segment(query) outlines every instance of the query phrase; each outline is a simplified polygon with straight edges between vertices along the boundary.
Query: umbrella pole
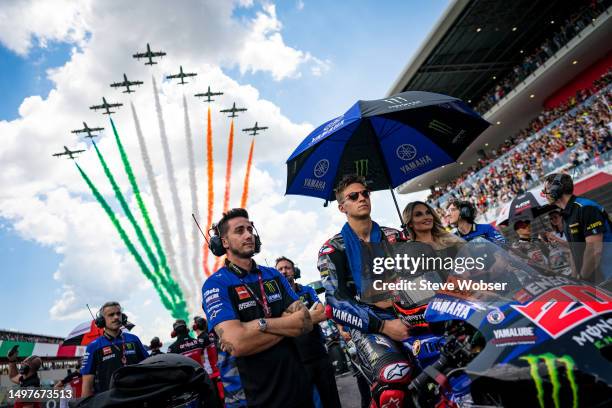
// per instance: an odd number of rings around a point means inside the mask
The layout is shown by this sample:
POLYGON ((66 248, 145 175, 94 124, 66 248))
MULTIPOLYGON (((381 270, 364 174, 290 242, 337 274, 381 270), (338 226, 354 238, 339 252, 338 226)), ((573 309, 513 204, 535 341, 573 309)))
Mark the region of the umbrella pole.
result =
POLYGON ((393 199, 397 212, 400 219, 400 223, 402 226, 402 230, 405 227, 399 207, 392 187, 390 186, 389 185, 389 189, 391 193, 393 199))

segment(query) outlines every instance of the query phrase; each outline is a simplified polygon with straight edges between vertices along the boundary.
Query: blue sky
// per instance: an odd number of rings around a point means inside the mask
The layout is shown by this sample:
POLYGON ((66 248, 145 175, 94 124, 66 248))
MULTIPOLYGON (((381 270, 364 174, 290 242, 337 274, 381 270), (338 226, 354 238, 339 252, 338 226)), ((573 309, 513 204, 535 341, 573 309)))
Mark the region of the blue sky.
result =
MULTIPOLYGON (((297 2, 285 1, 276 4, 276 15, 282 26, 280 33, 286 45, 309 53, 320 61, 329 61, 329 69, 317 77, 305 69, 299 77, 292 77, 276 80, 265 70, 242 75, 237 64, 221 65, 224 74, 241 84, 250 85, 259 91, 261 97, 280 107, 281 114, 296 123, 309 123, 314 126, 343 112, 357 99, 373 99, 383 97, 447 5, 448 1, 354 1, 348 2, 304 1, 304 7, 300 9, 297 2)), ((10 328, 25 331, 62 335, 78 324, 78 320, 52 320, 48 311, 61 294, 64 283, 53 278, 64 258, 53 245, 44 245, 32 239, 26 239, 13 228, 14 219, 2 218, 0 214, 0 258, 2 262, 3 287, 7 289, 0 298, 0 309, 7 312, 0 314, 0 328, 10 328)), ((53 86, 46 73, 47 69, 61 67, 69 61, 74 42, 49 41, 44 49, 35 42, 27 55, 18 55, 7 47, 0 35, 0 93, 4 101, 0 105, 0 123, 14 121, 18 116, 18 109, 24 98, 38 94, 45 100, 53 86)), ((260 9, 256 6, 252 8, 237 8, 233 15, 235 19, 247 21, 260 9)))

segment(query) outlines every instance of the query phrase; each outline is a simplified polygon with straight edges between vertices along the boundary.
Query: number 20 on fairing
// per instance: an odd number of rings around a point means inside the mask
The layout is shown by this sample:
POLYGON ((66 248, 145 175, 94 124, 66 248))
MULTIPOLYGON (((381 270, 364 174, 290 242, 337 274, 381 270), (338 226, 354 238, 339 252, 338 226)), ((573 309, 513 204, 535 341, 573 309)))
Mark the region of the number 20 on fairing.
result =
POLYGON ((612 311, 612 297, 600 289, 588 286, 574 285, 567 285, 551 289, 540 295, 524 305, 513 305, 512 307, 529 319, 553 338, 556 338, 584 322, 596 316, 612 311))

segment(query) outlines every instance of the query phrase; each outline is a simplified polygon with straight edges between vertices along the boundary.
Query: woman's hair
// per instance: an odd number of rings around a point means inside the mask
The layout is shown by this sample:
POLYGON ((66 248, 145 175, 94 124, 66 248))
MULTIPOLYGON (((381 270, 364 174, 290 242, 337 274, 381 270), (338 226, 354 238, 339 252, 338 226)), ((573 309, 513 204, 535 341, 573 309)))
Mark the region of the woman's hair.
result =
POLYGON ((463 241, 462 239, 453 234, 448 233, 444 228, 440 219, 435 210, 427 203, 420 201, 415 201, 406 205, 402 214, 402 219, 412 240, 416 241, 417 239, 415 231, 409 225, 412 221, 413 213, 415 206, 421 204, 427 207, 430 211, 433 217, 432 236, 435 242, 441 246, 446 247, 454 245, 463 241))

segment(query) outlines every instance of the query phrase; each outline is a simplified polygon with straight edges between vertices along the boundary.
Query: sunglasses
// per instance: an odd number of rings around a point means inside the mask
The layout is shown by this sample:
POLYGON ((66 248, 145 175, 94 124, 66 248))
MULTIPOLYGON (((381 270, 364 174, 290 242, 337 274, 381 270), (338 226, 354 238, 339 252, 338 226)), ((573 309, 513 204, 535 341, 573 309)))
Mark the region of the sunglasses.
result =
POLYGON ((345 197, 345 200, 356 201, 359 197, 359 195, 362 195, 366 199, 370 197, 370 191, 366 189, 358 192, 353 192, 349 194, 345 197))

